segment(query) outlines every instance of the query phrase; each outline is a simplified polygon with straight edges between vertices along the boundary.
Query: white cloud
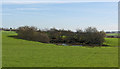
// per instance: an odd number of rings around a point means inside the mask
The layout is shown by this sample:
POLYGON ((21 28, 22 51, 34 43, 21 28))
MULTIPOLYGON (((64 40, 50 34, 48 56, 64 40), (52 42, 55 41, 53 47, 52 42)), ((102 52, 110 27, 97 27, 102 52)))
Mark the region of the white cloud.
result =
POLYGON ((44 3, 72 3, 85 2, 118 2, 120 0, 10 0, 12 1, 8 0, 5 0, 1 3, 6 4, 31 4, 44 3))

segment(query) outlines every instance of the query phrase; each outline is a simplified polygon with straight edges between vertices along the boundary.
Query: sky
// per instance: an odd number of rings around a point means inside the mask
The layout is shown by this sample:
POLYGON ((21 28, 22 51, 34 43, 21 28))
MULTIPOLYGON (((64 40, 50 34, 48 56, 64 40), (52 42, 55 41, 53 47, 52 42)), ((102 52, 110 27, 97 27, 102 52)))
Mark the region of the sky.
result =
POLYGON ((10 0, 4 0, 2 3, 2 11, 0 11, 1 14, 0 15, 2 15, 2 27, 6 28, 10 28, 10 27, 14 28, 18 28, 18 27, 27 25, 30 26, 35 26, 40 29, 52 28, 54 27, 60 29, 67 29, 75 31, 77 29, 82 29, 92 26, 90 27, 95 27, 99 30, 117 30, 118 28, 118 2, 115 1, 117 0, 111 0, 111 2, 103 2, 96 2, 92 1, 90 2, 87 0, 85 1, 87 2, 83 2, 79 0, 59 0, 43 0, 45 1, 39 0, 10 0))

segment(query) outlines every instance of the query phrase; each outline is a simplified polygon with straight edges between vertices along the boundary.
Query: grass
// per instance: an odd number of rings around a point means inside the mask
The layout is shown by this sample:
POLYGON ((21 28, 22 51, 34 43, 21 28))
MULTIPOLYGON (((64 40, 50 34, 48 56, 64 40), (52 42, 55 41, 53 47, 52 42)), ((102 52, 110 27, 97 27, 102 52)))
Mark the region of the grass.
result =
MULTIPOLYGON (((24 40, 20 39, 16 39, 11 37, 7 37, 13 35, 18 35, 14 32, 9 32, 3 31, 2 40, 3 40, 2 43, 3 44, 2 49, 3 57, 2 55, 3 64, 2 62, 3 67, 117 67, 118 65, 118 47, 111 46, 109 47, 96 47, 92 48, 88 47, 70 46, 60 46, 52 44, 48 44, 37 42, 24 40)), ((109 40, 111 39, 106 39, 109 40)), ((107 43, 109 43, 108 41, 107 43)))
POLYGON ((116 36, 120 35, 120 34, 116 33, 109 33, 105 35, 110 36, 116 36))
POLYGON ((2 32, 0 32, 0 68, 2 68, 2 61, 1 63, 2 59, 2 39, 1 41, 2 37, 2 32))
POLYGON ((118 38, 105 38, 105 43, 104 44, 112 46, 118 46, 118 38))

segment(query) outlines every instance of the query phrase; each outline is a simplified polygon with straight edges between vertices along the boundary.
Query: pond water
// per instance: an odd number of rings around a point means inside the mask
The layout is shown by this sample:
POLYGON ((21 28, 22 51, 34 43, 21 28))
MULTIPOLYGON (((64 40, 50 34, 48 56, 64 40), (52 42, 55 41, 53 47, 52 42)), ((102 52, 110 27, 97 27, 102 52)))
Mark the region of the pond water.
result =
POLYGON ((60 45, 67 46, 84 46, 82 45, 69 45, 64 43, 60 45))
POLYGON ((64 46, 69 46, 66 44, 61 44, 64 46))

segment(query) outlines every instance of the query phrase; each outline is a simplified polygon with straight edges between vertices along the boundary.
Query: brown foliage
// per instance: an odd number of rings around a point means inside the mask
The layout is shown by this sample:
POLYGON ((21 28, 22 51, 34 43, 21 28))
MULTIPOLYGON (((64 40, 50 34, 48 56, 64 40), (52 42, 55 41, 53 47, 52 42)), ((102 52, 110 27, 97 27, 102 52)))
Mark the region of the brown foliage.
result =
POLYGON ((46 33, 38 32, 37 33, 37 28, 33 27, 26 26, 22 27, 19 27, 17 33, 18 33, 18 37, 23 39, 36 41, 41 42, 48 43, 49 42, 49 38, 46 33))

